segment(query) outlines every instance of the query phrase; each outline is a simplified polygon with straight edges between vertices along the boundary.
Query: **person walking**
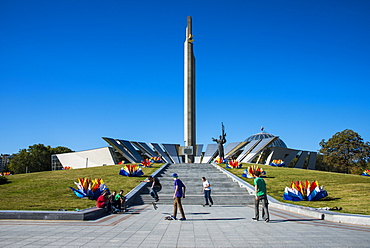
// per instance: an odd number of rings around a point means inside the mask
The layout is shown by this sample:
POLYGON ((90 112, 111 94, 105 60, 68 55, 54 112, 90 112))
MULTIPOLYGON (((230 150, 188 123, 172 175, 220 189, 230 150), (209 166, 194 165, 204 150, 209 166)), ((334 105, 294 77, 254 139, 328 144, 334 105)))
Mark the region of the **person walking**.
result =
POLYGON ((181 201, 181 198, 185 198, 185 195, 186 187, 180 179, 178 179, 178 177, 177 173, 174 173, 172 176, 174 180, 174 197, 173 195, 174 203, 174 209, 173 214, 171 217, 171 219, 176 220, 177 214, 177 210, 179 209, 181 216, 182 217, 178 220, 186 220, 181 201))
POLYGON ((254 175, 255 179, 254 178, 255 192, 255 217, 251 219, 258 221, 259 219, 259 205, 260 201, 261 201, 263 209, 262 210, 262 219, 268 222, 270 221, 268 207, 268 201, 266 191, 266 184, 263 178, 260 177, 261 173, 260 171, 255 171, 254 175))
POLYGON ((213 205, 213 201, 211 197, 211 185, 209 181, 204 177, 202 177, 203 185, 203 190, 202 190, 204 194, 205 201, 205 205, 204 203, 203 206, 204 208, 207 204, 208 205, 211 207, 213 205))

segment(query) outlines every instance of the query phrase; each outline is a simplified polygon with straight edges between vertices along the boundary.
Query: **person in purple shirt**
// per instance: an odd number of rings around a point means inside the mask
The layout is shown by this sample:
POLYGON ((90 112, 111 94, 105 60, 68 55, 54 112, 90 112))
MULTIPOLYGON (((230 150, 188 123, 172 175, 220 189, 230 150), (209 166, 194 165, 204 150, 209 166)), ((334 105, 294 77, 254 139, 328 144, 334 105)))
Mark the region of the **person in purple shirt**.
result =
POLYGON ((174 201, 174 211, 172 216, 170 217, 174 220, 176 220, 177 212, 178 208, 182 217, 178 220, 186 220, 181 201, 181 198, 185 198, 185 194, 186 188, 182 181, 179 178, 178 180, 178 176, 175 172, 172 176, 174 180, 174 197, 173 195, 174 201))

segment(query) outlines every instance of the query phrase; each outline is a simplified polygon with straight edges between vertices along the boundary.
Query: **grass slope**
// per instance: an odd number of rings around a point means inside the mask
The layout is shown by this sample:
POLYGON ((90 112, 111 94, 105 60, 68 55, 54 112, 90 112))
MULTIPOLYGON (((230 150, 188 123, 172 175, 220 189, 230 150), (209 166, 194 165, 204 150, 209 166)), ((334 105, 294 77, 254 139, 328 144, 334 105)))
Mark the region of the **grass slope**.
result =
POLYGON ((0 210, 53 210, 64 209, 68 210, 83 209, 95 206, 95 201, 86 199, 81 199, 76 196, 69 187, 77 188, 74 183, 79 178, 92 178, 90 179, 102 178, 105 183, 110 190, 124 190, 125 194, 138 185, 140 180, 143 180, 164 164, 156 164, 149 168, 142 168, 145 176, 137 177, 127 177, 119 175, 121 165, 116 165, 96 167, 84 169, 60 170, 7 176, 10 183, 0 185, 0 210))
MULTIPOLYGON (((370 210, 369 206, 370 200, 370 177, 356 175, 336 173, 302 169, 298 169, 282 167, 277 167, 265 165, 257 165, 260 167, 266 172, 266 176, 265 180, 267 185, 267 190, 269 195, 282 202, 315 208, 332 207, 341 207, 344 209, 339 212, 347 213, 370 215, 370 210), (307 180, 311 182, 317 180, 320 186, 324 186, 324 189, 328 192, 328 196, 318 201, 303 201, 295 202, 282 200, 285 187, 290 186, 291 181, 305 181, 307 180)), ((243 171, 254 164, 243 164, 241 169, 226 169, 223 164, 222 167, 253 185, 253 179, 249 179, 242 177, 243 171)))
MULTIPOLYGON (((150 168, 143 168, 144 176, 140 177, 125 177, 118 174, 121 166, 115 165, 82 169, 77 169, 62 171, 54 171, 23 174, 8 176, 10 183, 2 185, 0 185, 0 210, 55 210, 62 209, 71 210, 88 208, 95 205, 94 201, 86 199, 81 199, 75 196, 69 187, 75 187, 74 182, 81 177, 85 177, 93 179, 98 178, 102 178, 108 186, 110 190, 118 190, 122 189, 127 193, 141 181, 158 169, 163 164, 157 164, 150 168)), ((260 165, 266 172, 266 179, 268 194, 280 201, 305 206, 317 208, 338 206, 344 209, 339 212, 370 215, 370 177, 343 174, 309 170, 260 165), (319 201, 303 201, 297 202, 283 201, 282 198, 285 187, 290 185, 291 181, 304 181, 306 180, 312 181, 317 180, 327 191, 329 196, 319 201)), ((249 183, 253 185, 253 179, 249 179, 242 177, 243 172, 249 165, 244 163, 242 169, 226 169, 249 183)))

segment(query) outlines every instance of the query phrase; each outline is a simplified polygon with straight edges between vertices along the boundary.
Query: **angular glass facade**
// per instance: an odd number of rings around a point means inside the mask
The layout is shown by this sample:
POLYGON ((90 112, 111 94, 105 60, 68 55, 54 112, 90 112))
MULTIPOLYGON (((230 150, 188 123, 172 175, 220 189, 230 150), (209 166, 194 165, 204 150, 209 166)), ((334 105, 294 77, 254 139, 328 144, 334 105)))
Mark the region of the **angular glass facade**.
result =
MULTIPOLYGON (((245 142, 249 142, 253 140, 267 139, 268 138, 277 137, 273 135, 268 133, 262 132, 260 133, 258 133, 251 136, 246 139, 245 142)), ((287 146, 284 142, 284 141, 279 138, 275 140, 269 147, 282 147, 287 148, 287 146)))

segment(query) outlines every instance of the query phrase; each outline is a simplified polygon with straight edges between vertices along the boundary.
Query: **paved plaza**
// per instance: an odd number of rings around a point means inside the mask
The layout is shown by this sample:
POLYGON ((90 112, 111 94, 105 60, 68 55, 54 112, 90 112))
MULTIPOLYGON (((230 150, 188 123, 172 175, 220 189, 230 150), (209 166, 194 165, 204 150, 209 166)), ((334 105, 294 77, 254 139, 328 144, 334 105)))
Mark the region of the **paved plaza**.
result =
POLYGON ((270 207, 271 222, 267 223, 263 221, 252 221, 254 210, 253 205, 237 206, 215 205, 211 207, 203 207, 199 205, 184 205, 187 221, 171 220, 173 221, 164 220, 164 217, 172 213, 173 205, 159 205, 159 210, 154 210, 152 205, 141 205, 130 208, 130 212, 112 215, 93 221, 51 221, 29 220, 0 220, 0 247, 152 247, 370 247, 370 227, 355 225, 335 223, 287 212, 270 207))

